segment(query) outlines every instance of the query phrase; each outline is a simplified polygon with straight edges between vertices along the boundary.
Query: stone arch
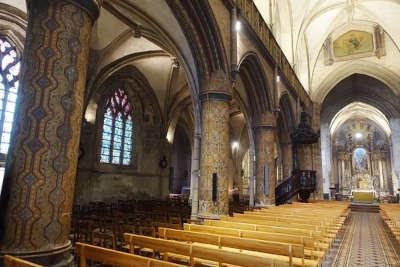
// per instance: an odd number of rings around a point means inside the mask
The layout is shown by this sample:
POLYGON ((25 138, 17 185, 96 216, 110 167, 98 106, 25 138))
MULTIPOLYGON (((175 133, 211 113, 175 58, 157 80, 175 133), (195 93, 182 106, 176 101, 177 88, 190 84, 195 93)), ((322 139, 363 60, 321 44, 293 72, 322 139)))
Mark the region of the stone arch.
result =
POLYGON ((280 98, 279 103, 279 112, 277 117, 276 128, 277 141, 278 151, 277 168, 279 168, 279 173, 277 173, 277 178, 279 182, 286 179, 290 176, 293 169, 293 161, 292 148, 291 133, 295 130, 296 124, 296 119, 292 107, 288 93, 284 93, 280 98))
MULTIPOLYGON (((321 146, 322 168, 324 180, 324 193, 329 193, 331 173, 333 170, 331 166, 332 161, 331 154, 332 145, 331 147, 330 125, 336 114, 346 107, 353 103, 360 102, 369 105, 383 113, 389 122, 391 128, 397 129, 400 119, 400 115, 399 96, 385 82, 364 74, 355 73, 346 77, 335 85, 323 99, 321 106, 321 146)), ((398 149, 393 147, 391 151, 392 155, 392 173, 394 188, 398 183, 396 177, 400 177, 399 173, 400 167, 395 159, 399 157, 398 149)), ((399 137, 396 131, 392 129, 391 144, 396 144, 399 137)))
MULTIPOLYGON (((135 38, 145 38, 162 49, 158 51, 149 51, 149 53, 164 53, 166 56, 175 57, 179 65, 184 69, 186 76, 191 97, 193 109, 195 134, 201 134, 200 98, 199 97, 201 80, 199 76, 199 67, 196 61, 197 55, 192 47, 197 43, 188 38, 186 26, 179 21, 180 17, 176 15, 176 10, 170 5, 181 5, 178 3, 171 3, 167 1, 160 1, 159 5, 147 5, 143 2, 132 5, 124 5, 116 1, 104 3, 104 8, 130 27, 130 31, 122 33, 127 36, 131 35, 133 30, 135 38), (164 15, 160 16, 160 11, 164 15)), ((135 57, 143 57, 148 52, 131 54, 127 56, 118 63, 126 62, 135 57)), ((125 38, 121 35, 118 40, 113 44, 113 48, 119 45, 117 44, 125 38)), ((97 87, 92 85, 94 80, 88 83, 92 89, 97 87)), ((113 67, 112 63, 107 67, 113 67)), ((198 29, 196 26, 192 31, 198 29)))
POLYGON ((360 60, 355 63, 346 64, 345 66, 341 66, 335 70, 319 85, 317 90, 310 91, 310 95, 313 100, 321 104, 327 96, 328 96, 332 89, 336 87, 340 82, 353 75, 361 75, 368 76, 377 80, 385 84, 396 96, 400 93, 397 88, 400 80, 395 73, 386 68, 364 60, 360 60))
POLYGON ((400 118, 400 107, 398 104, 398 98, 390 87, 381 81, 366 75, 356 73, 347 77, 338 83, 327 95, 324 99, 321 106, 321 124, 325 122, 328 123, 339 110, 351 103, 357 101, 372 105, 384 113, 387 118, 400 118))
POLYGON ((19 53, 22 54, 23 49, 25 40, 25 33, 27 29, 27 15, 22 11, 12 6, 8 5, 4 3, 0 3, 0 25, 2 25, 0 31, 0 35, 10 40, 12 44, 16 47, 19 53))
POLYGON ((111 75, 101 86, 98 92, 95 93, 92 98, 95 103, 100 103, 102 96, 110 89, 109 86, 112 85, 126 84, 127 91, 128 89, 132 95, 137 95, 138 99, 138 102, 140 105, 142 113, 142 118, 145 122, 148 119, 144 117, 148 112, 154 114, 155 118, 149 118, 153 124, 157 124, 161 123, 162 118, 161 111, 157 98, 149 83, 146 78, 136 67, 130 65, 124 67, 111 75))
POLYGON ((280 113, 287 128, 286 129, 291 132, 295 130, 296 124, 296 116, 291 103, 290 97, 288 93, 284 93, 280 96, 279 103, 279 107, 280 113))
POLYGON ((251 114, 249 114, 253 120, 258 119, 263 114, 267 112, 271 112, 273 104, 272 95, 267 83, 267 79, 265 75, 264 70, 258 57, 254 52, 245 53, 239 62, 238 69, 238 74, 244 82, 244 85, 249 102, 250 110, 251 114))
POLYGON ((189 43, 193 55, 197 55, 195 58, 196 63, 200 75, 205 78, 210 77, 214 73, 223 72, 228 78, 229 72, 229 66, 225 49, 223 43, 220 30, 211 7, 208 1, 180 1, 174 0, 167 2, 182 28, 189 43))

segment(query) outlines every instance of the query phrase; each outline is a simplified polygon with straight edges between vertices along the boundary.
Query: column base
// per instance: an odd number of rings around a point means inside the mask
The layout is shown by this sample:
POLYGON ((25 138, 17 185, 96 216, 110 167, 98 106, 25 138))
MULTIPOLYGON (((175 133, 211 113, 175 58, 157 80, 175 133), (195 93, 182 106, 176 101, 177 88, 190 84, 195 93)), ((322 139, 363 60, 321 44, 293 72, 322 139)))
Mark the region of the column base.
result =
POLYGON ((0 252, 0 267, 4 267, 3 258, 5 254, 17 257, 37 264, 50 267, 68 267, 72 266, 74 257, 71 252, 72 250, 72 245, 69 241, 68 245, 54 250, 39 252, 24 253, 6 252, 0 252))
POLYGON ((198 218, 200 221, 204 221, 204 219, 217 220, 218 220, 222 217, 225 217, 229 215, 225 215, 211 214, 200 214, 199 213, 198 218))
POLYGON ((221 217, 230 215, 229 214, 229 204, 225 202, 221 201, 216 201, 216 202, 205 200, 199 200, 199 205, 198 218, 207 219, 218 219, 221 217))
POLYGON ((276 205, 273 203, 267 203, 263 202, 259 202, 255 204, 255 208, 264 208, 273 207, 276 205))

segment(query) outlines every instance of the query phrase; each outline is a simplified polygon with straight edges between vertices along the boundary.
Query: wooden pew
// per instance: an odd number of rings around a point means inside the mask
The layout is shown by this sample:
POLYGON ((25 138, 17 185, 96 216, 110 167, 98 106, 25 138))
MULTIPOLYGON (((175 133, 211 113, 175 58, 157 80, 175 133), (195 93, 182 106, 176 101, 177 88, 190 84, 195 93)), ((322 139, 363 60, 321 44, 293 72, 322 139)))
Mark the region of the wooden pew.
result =
POLYGON ((178 261, 189 263, 190 267, 198 263, 215 266, 219 266, 222 264, 228 264, 252 267, 260 266, 290 266, 288 261, 285 261, 285 257, 263 253, 258 253, 245 251, 241 251, 237 249, 221 248, 218 246, 201 243, 188 243, 149 237, 125 233, 124 236, 126 241, 129 243, 132 253, 134 253, 134 247, 136 246, 148 248, 162 253, 164 261, 167 261, 171 259, 178 261), (214 264, 210 262, 211 260, 214 264))
POLYGON ((238 229, 215 226, 204 225, 184 224, 184 230, 199 233, 213 234, 253 239, 257 239, 266 241, 270 241, 300 245, 305 246, 305 254, 312 257, 323 258, 324 254, 329 248, 329 244, 324 243, 314 240, 314 238, 308 236, 298 235, 294 235, 272 232, 268 232, 238 229))
POLYGON ((95 246, 76 242, 76 254, 80 257, 80 261, 79 267, 87 267, 87 260, 90 260, 103 263, 103 264, 116 265, 119 267, 141 267, 145 266, 152 267, 178 267, 182 265, 180 265, 154 259, 131 254, 118 251, 95 246))
POLYGON ((381 216, 392 233, 396 239, 400 242, 400 205, 398 204, 381 204, 380 207, 381 211, 380 212, 381 216))
MULTIPOLYGON (((255 224, 235 222, 231 222, 216 220, 205 220, 205 226, 211 226, 227 228, 233 229, 246 230, 261 232, 274 233, 279 234, 292 235, 299 236, 307 238, 311 238, 314 242, 330 244, 332 242, 332 238, 327 238, 322 236, 322 232, 303 229, 289 228, 281 226, 272 226, 255 224)), ((189 226, 193 228, 191 229, 196 229, 197 226, 189 226)))
POLYGON ((214 245, 221 247, 228 247, 271 254, 287 256, 290 265, 303 266, 318 266, 320 260, 309 260, 304 258, 304 246, 301 244, 292 244, 267 240, 239 237, 235 237, 224 235, 211 234, 207 233, 194 232, 164 228, 159 228, 160 238, 184 241, 194 243, 202 243, 214 245))
POLYGON ((4 266, 7 267, 42 267, 44 266, 40 265, 15 257, 9 255, 5 255, 4 258, 4 266))
MULTIPOLYGON (((283 262, 253 254, 247 254, 240 252, 221 249, 217 247, 213 247, 212 245, 199 244, 197 245, 192 245, 192 254, 193 258, 197 258, 204 259, 219 263, 214 266, 222 266, 228 264, 236 266, 251 267, 278 267, 291 266, 287 263, 283 262)), ((194 262, 193 260, 190 266, 195 266, 194 262)))
POLYGON ((266 214, 266 215, 254 213, 247 213, 245 214, 234 214, 234 217, 238 218, 251 219, 255 219, 274 222, 282 224, 283 223, 292 223, 315 226, 321 228, 321 229, 336 230, 340 229, 341 225, 336 224, 336 222, 327 220, 323 217, 315 218, 316 217, 314 216, 309 216, 314 218, 299 218, 298 216, 284 217, 283 217, 279 215, 270 215, 266 214))
POLYGON ((223 221, 234 222, 238 222, 268 226, 282 227, 282 224, 285 228, 302 229, 309 230, 315 232, 321 232, 320 236, 322 236, 328 238, 332 241, 336 236, 337 232, 333 232, 329 231, 330 230, 325 227, 321 227, 313 225, 301 224, 297 223, 287 222, 284 224, 281 222, 266 221, 262 219, 255 219, 229 217, 221 217, 220 220, 223 221))
POLYGON ((340 220, 341 216, 323 215, 316 215, 310 214, 312 215, 295 214, 275 213, 265 212, 254 210, 256 211, 247 211, 243 213, 245 214, 235 214, 233 215, 238 217, 243 216, 250 215, 252 216, 265 217, 273 219, 276 221, 283 221, 294 220, 298 222, 316 223, 317 224, 322 225, 341 224, 343 220, 340 220))
POLYGON ((272 226, 256 224, 251 223, 239 222, 230 221, 212 220, 205 220, 204 223, 205 225, 223 227, 244 230, 260 231, 280 233, 289 234, 300 235, 312 237, 317 236, 321 236, 323 232, 309 230, 305 229, 290 228, 283 226, 285 225, 279 226, 272 226))
POLYGON ((254 213, 238 214, 233 215, 238 219, 248 219, 268 221, 278 224, 289 224, 287 223, 293 224, 304 225, 315 226, 319 229, 323 229, 329 233, 336 234, 342 226, 344 221, 337 221, 332 217, 327 218, 327 216, 322 216, 324 217, 310 215, 309 218, 304 217, 300 217, 296 215, 287 216, 283 216, 279 214, 268 214, 253 212, 254 213))

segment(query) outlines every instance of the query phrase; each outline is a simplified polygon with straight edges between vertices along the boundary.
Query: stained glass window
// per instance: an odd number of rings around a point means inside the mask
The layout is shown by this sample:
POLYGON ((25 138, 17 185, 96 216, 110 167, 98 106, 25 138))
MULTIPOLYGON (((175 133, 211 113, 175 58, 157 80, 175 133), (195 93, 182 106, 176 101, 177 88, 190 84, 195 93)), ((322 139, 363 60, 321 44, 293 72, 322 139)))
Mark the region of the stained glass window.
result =
MULTIPOLYGON (((9 146, 14 115, 18 91, 19 82, 20 60, 16 48, 8 41, 3 37, 0 36, 0 154, 7 154, 9 146)), ((2 189, 4 171, 4 167, 0 166, 0 193, 2 189)))
POLYGON ((132 158, 132 137, 133 133, 132 110, 132 106, 129 101, 128 96, 123 89, 118 88, 114 90, 112 95, 107 98, 105 108, 104 114, 102 138, 100 162, 105 163, 109 163, 121 165, 130 165, 132 158))
POLYGON ((19 83, 20 60, 19 59, 16 48, 8 41, 4 38, 0 36, 0 108, 0 153, 7 154, 9 146, 12 127, 18 91, 19 83))

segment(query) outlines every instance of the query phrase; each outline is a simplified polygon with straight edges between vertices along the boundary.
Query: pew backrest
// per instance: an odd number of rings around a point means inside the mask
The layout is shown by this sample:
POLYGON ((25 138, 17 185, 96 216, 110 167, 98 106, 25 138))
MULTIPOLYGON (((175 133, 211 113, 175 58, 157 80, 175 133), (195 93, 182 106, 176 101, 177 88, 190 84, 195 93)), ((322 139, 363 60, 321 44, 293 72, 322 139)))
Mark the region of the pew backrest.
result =
POLYGON ((42 265, 40 265, 24 260, 13 256, 7 255, 5 255, 4 258, 4 263, 5 267, 42 267, 42 265))
POLYGON ((162 238, 170 240, 174 240, 192 242, 204 243, 208 244, 219 245, 220 241, 219 235, 212 234, 200 232, 195 232, 165 228, 158 228, 158 230, 160 238, 162 238))
MULTIPOLYGON (((222 249, 217 250, 205 246, 197 245, 192 245, 192 256, 195 258, 205 259, 217 262, 221 265, 221 263, 230 264, 238 266, 249 267, 255 267, 290 266, 289 263, 268 258, 231 251, 222 250, 222 249)), ((192 266, 194 266, 193 263, 195 261, 192 261, 192 266)))
POLYGON ((267 232, 280 233, 284 234, 299 235, 312 237, 317 236, 321 236, 322 233, 318 231, 314 231, 305 229, 293 228, 289 228, 284 226, 273 226, 257 224, 244 223, 240 222, 221 221, 217 220, 205 220, 205 225, 209 226, 222 227, 243 230, 260 231, 267 232))
POLYGON ((171 252, 182 255, 190 256, 190 251, 191 249, 189 244, 172 240, 167 240, 163 239, 144 236, 132 234, 125 233, 124 236, 125 241, 130 245, 130 250, 132 254, 135 246, 139 246, 140 247, 153 249, 162 252, 167 253, 171 252))
POLYGON ((103 263, 103 264, 116 265, 119 267, 141 267, 145 266, 150 267, 178 267, 182 265, 180 265, 150 258, 131 254, 118 251, 95 246, 76 242, 76 254, 80 257, 80 261, 79 267, 87 267, 87 260, 90 260, 103 263))
POLYGON ((131 248, 136 245, 140 247, 148 248, 165 253, 165 254, 172 253, 189 257, 190 265, 194 266, 196 258, 206 260, 217 262, 221 265, 222 263, 253 267, 258 266, 273 266, 277 261, 280 266, 290 266, 291 260, 287 261, 274 259, 274 255, 256 256, 245 253, 241 253, 214 245, 199 243, 187 243, 170 240, 166 240, 158 238, 140 236, 138 235, 125 233, 124 236, 125 240, 129 242, 131 248))
POLYGON ((250 238, 238 237, 197 232, 160 228, 159 230, 161 238, 179 240, 181 241, 194 242, 216 245, 220 247, 228 247, 246 250, 255 251, 286 256, 290 257, 304 258, 304 245, 297 242, 293 244, 268 240, 263 240, 259 238, 250 238))

